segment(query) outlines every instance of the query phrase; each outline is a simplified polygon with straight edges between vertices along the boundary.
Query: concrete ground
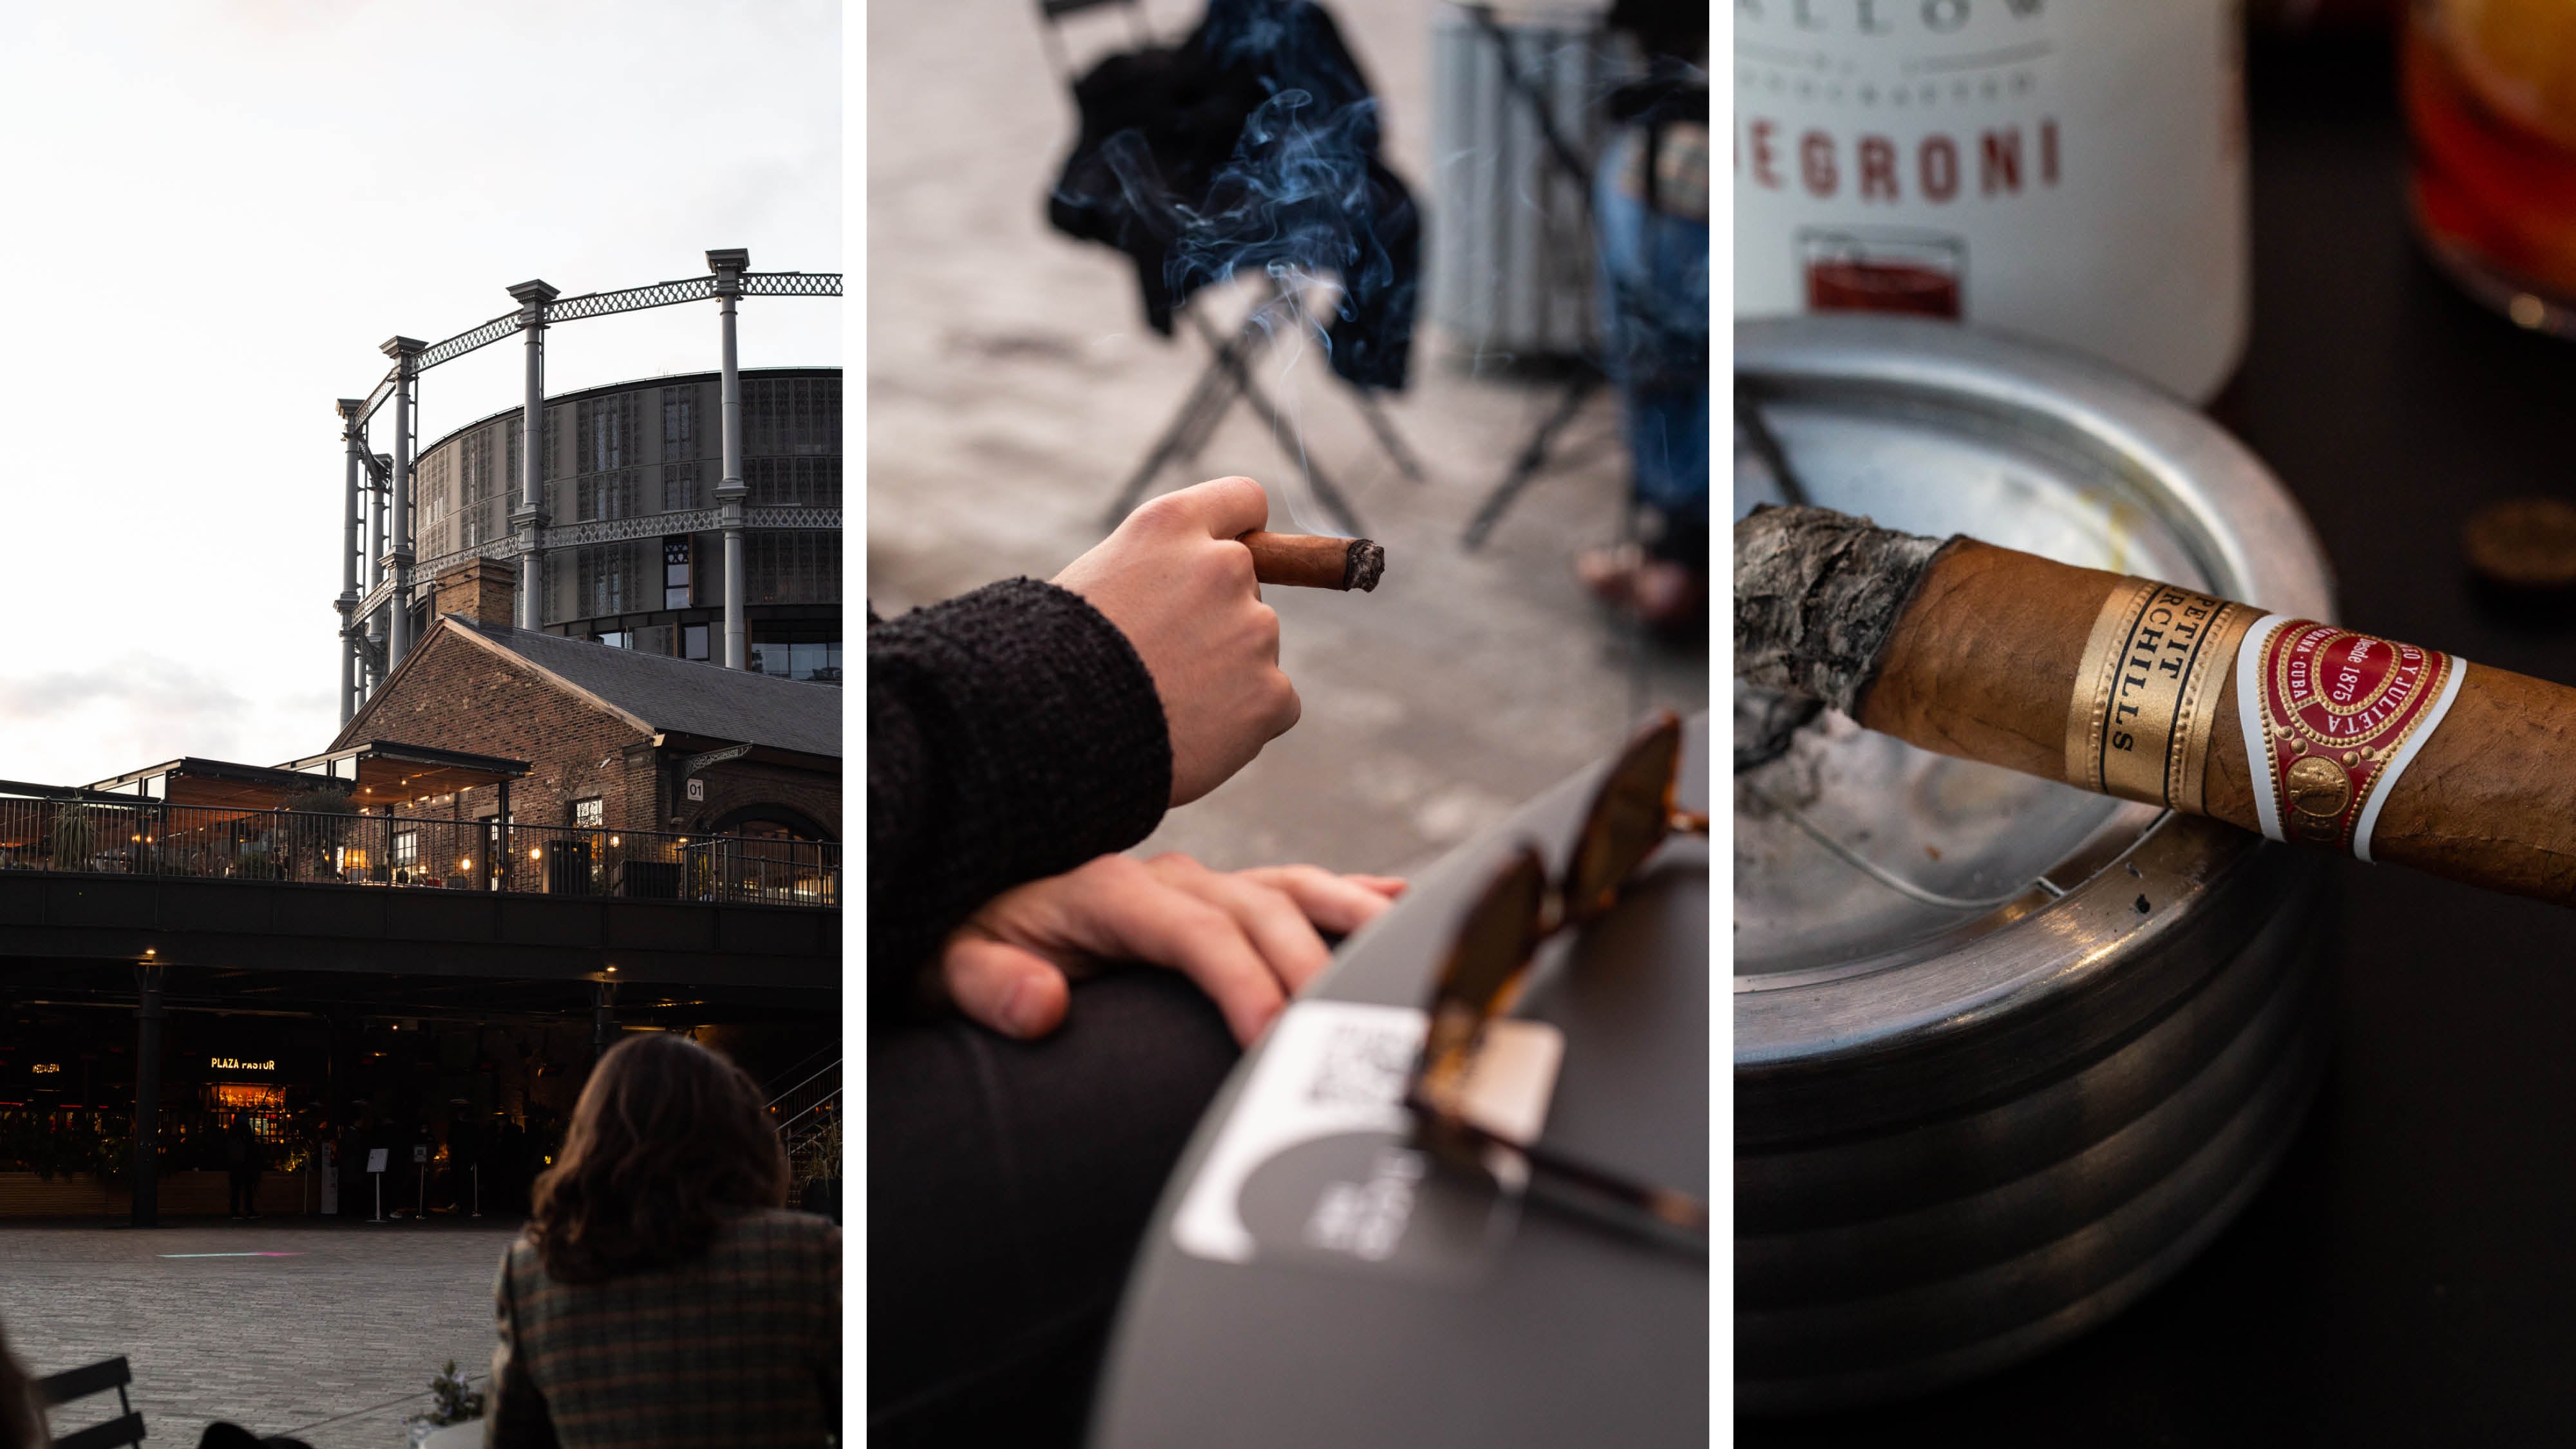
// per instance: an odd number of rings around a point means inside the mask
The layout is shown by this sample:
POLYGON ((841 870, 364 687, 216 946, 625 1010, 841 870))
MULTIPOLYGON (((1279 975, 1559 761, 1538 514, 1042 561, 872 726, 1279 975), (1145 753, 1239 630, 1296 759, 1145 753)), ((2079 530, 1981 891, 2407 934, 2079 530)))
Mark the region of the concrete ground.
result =
MULTIPOLYGON (((38 1376, 123 1354, 135 1377, 129 1393, 154 1445, 193 1446, 209 1420, 225 1418, 261 1434, 291 1433, 322 1449, 385 1449, 406 1443, 403 1419, 428 1407, 427 1382, 451 1357, 480 1384, 493 1347, 492 1287, 501 1256, 519 1224, 432 1220, 415 1226, 186 1220, 161 1230, 17 1221, 0 1226, 0 1319, 11 1351, 38 1376)), ((58 1434, 115 1416, 113 1395, 68 1406, 52 1422, 58 1434)))
MULTIPOLYGON (((1373 595, 1270 589, 1283 621, 1283 663, 1304 699, 1303 722, 1221 790, 1168 818, 1146 847, 1183 849, 1224 868, 1302 858, 1346 870, 1411 870, 1492 823, 1513 805, 1615 747, 1649 706, 1706 707, 1707 651, 1646 646, 1594 604, 1569 571, 1576 548, 1620 535, 1626 472, 1613 398, 1599 393, 1566 432, 1558 457, 1478 554, 1462 550, 1459 533, 1558 392, 1549 382, 1470 372, 1436 334, 1417 339, 1412 386, 1386 409, 1430 475, 1419 485, 1398 474, 1316 352, 1264 357, 1257 370, 1389 556, 1386 580, 1373 595)), ((877 5, 868 10, 867 593, 886 615, 1020 573, 1046 578, 1101 537, 1100 514, 1196 380, 1207 353, 1186 334, 1167 342, 1144 326, 1128 259, 1048 231, 1042 205, 1074 133, 1071 106, 1042 48, 1030 0, 957 0, 943 5, 877 5)), ((1429 2, 1336 5, 1333 10, 1383 102, 1390 163, 1429 207, 1429 2)), ((1295 472, 1268 431, 1238 407, 1183 481, 1241 472, 1272 486, 1274 525, 1299 526, 1280 499, 1295 472)), ((1067 27, 1078 61, 1122 42, 1124 30, 1111 6, 1067 27)), ((1162 35, 1183 30, 1197 6, 1163 0, 1145 7, 1162 35)), ((1204 297, 1229 320, 1247 305, 1240 291, 1204 297)))

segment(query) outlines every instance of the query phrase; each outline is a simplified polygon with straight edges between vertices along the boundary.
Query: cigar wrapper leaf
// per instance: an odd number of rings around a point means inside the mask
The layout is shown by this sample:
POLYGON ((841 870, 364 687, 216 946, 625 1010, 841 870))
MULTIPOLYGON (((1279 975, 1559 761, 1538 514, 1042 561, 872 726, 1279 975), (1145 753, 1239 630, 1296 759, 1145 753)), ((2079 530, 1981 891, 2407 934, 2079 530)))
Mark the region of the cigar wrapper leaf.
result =
POLYGON ((1257 581, 1265 584, 1372 592, 1384 571, 1384 547, 1370 540, 1319 535, 1287 534, 1256 530, 1238 536, 1253 554, 1257 581))
MULTIPOLYGON (((2489 889, 2576 906, 2576 690, 2385 640, 2421 668, 2412 676, 2389 664, 2385 698, 2417 708, 2375 736, 2369 698, 2350 726, 2365 750, 2339 750, 2282 719, 2274 689, 2281 657, 2298 645, 2347 631, 2282 626, 2249 605, 2199 619, 2191 675, 2201 716, 2175 728, 2175 768, 2134 772, 2126 784, 2079 766, 2126 717, 2104 693, 2105 641, 2152 585, 1958 537, 1944 541, 1899 534, 1820 508, 1762 508, 1735 527, 1737 675, 1752 685, 1822 699, 1866 726, 1932 751, 2262 829, 2268 803, 2278 837, 2329 844, 2489 889), (2357 834, 2353 816, 2376 816, 2357 834)), ((2113 692, 2137 681, 2119 673, 2113 692)))

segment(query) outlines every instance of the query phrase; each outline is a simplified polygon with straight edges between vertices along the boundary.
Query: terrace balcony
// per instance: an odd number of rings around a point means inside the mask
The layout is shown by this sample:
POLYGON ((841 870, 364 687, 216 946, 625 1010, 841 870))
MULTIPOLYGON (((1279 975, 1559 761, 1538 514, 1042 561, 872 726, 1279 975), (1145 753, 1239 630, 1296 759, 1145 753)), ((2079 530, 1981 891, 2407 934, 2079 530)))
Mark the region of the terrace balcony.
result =
POLYGON ((840 844, 763 836, 684 836, 661 832, 418 818, 387 813, 251 808, 0 781, 0 964, 152 963, 231 970, 308 971, 805 990, 838 988, 840 950, 840 844))

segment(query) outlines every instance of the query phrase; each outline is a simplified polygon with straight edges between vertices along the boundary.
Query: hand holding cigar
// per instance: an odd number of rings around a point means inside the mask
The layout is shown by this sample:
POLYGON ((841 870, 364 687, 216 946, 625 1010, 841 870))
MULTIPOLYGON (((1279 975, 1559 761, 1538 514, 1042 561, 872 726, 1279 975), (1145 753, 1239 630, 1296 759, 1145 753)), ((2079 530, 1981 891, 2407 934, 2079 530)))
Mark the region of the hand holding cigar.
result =
POLYGON ((1897 533, 1827 509, 1763 508, 1735 525, 1735 672, 1750 684, 1824 700, 1864 725, 1926 749, 2226 821, 2264 834, 2409 866, 2490 889, 2576 905, 2576 691, 2422 648, 2206 596, 2193 590, 2076 567, 1958 537, 1943 541, 1897 533))
POLYGON ((1370 540, 1270 533, 1268 495, 1254 479, 1228 476, 1149 499, 1105 539, 1060 571, 1053 582, 1085 600, 1119 630, 1151 676, 1164 711, 1172 761, 1172 804, 1186 804, 1224 781, 1299 718, 1300 701, 1280 665, 1280 619, 1260 595, 1258 584, 1372 590, 1384 570, 1384 550, 1370 540), (1243 573, 1247 550, 1254 562, 1253 579, 1243 573))
POLYGON ((1383 546, 1366 539, 1279 533, 1256 529, 1238 536, 1253 554, 1257 581, 1266 584, 1372 592, 1384 570, 1383 546))

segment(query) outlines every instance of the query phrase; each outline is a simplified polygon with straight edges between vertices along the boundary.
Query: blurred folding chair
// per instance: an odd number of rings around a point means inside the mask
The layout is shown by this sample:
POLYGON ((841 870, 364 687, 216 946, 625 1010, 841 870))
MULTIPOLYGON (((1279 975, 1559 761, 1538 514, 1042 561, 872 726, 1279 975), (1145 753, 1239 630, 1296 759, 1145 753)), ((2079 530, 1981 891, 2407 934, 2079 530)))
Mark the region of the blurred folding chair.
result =
POLYGON ((59 1449, 123 1449, 141 1445, 147 1434, 142 1416, 133 1410, 126 1390, 132 1380, 127 1357, 120 1356, 83 1367, 61 1372, 37 1380, 33 1386, 40 1408, 48 1411, 82 1399, 112 1391, 117 1395, 119 1416, 75 1431, 55 1435, 51 1442, 59 1449))
MULTIPOLYGON (((1318 502, 1352 535, 1364 531, 1347 499, 1313 460, 1297 421, 1280 413, 1252 375, 1249 355, 1257 342, 1267 339, 1283 314, 1287 324, 1301 329, 1311 326, 1302 295, 1285 278, 1272 277, 1272 296, 1254 305, 1230 336, 1221 334, 1202 309, 1185 303, 1175 307, 1210 351, 1210 360, 1172 421, 1123 485, 1103 517, 1103 528, 1113 528, 1143 498, 1166 467, 1194 461, 1238 397, 1250 407, 1301 470, 1318 502)), ((1137 0, 1037 0, 1042 42, 1069 100, 1080 77, 1061 27, 1066 19, 1083 12, 1115 7, 1125 13, 1130 43, 1139 47, 1156 43, 1137 0)), ((1370 389, 1354 386, 1355 402, 1379 444, 1406 479, 1423 482, 1423 470, 1370 389)))

